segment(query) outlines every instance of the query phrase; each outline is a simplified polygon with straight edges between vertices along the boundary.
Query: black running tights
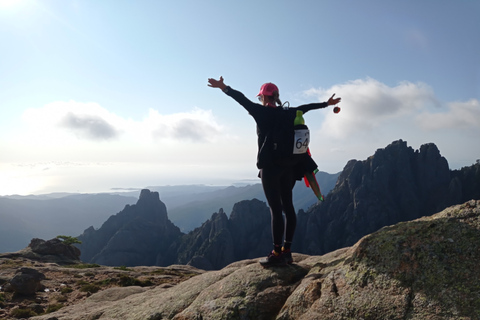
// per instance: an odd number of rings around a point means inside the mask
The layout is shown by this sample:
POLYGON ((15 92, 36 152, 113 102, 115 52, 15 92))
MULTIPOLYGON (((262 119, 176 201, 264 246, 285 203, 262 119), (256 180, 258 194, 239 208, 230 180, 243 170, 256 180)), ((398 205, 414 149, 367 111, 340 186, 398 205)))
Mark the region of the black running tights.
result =
POLYGON ((292 170, 288 167, 283 168, 277 167, 270 167, 266 168, 262 168, 260 173, 263 189, 271 211, 271 223, 273 242, 275 246, 281 246, 284 233, 285 233, 285 242, 292 242, 296 226, 296 213, 293 205, 292 190, 296 181, 294 178, 292 170), (285 214, 285 223, 283 217, 282 210, 285 214))

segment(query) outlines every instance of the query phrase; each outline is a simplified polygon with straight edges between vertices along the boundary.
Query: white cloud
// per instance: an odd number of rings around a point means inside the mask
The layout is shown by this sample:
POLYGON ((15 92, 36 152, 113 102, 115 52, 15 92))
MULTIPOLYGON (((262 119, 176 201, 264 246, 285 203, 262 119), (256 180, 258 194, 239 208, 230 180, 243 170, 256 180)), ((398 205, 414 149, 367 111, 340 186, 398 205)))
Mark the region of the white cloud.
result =
POLYGON ((99 139, 102 140, 106 140, 118 137, 119 131, 113 126, 101 117, 93 115, 79 115, 72 112, 68 112, 61 120, 59 124, 64 127, 69 129, 74 132, 78 134, 79 137, 95 140, 99 139))
POLYGON ((424 112, 416 117, 415 120, 420 127, 426 130, 458 129, 465 130, 480 130, 480 101, 473 99, 466 102, 459 102, 449 103, 447 108, 442 108, 441 112, 432 113, 428 112, 424 112))
POLYGON ((247 178, 246 172, 255 171, 255 146, 253 138, 245 143, 236 136, 230 134, 219 122, 210 110, 195 108, 188 112, 169 114, 162 114, 157 110, 151 109, 145 117, 138 120, 128 119, 111 112, 96 103, 83 103, 70 101, 51 103, 40 108, 32 108, 25 111, 22 117, 24 126, 18 134, 0 142, 4 151, 0 168, 0 176, 4 177, 5 182, 0 184, 0 194, 9 192, 8 185, 12 186, 15 179, 18 183, 17 193, 73 190, 77 191, 98 192, 116 186, 126 187, 184 183, 210 183, 227 179, 247 178), (28 180, 32 180, 31 188, 26 188, 28 180), (3 175, 4 171, 8 173, 8 180, 3 175), (13 176, 13 172, 24 172, 13 176))
POLYGON ((27 126, 24 134, 24 138, 32 143, 39 142, 53 144, 68 144, 72 143, 72 138, 91 140, 107 140, 118 137, 125 122, 122 118, 110 112, 96 103, 84 103, 72 101, 65 102, 60 101, 47 104, 40 108, 30 108, 25 111, 23 115, 23 120, 27 126))
POLYGON ((96 103, 85 103, 71 101, 67 102, 56 102, 48 104, 41 108, 29 109, 24 113, 23 118, 28 126, 27 135, 29 139, 71 144, 71 137, 82 140, 99 141, 118 139, 133 142, 143 142, 153 140, 159 142, 189 141, 194 142, 209 142, 218 140, 223 134, 224 128, 218 122, 211 111, 194 108, 193 111, 166 115, 161 114, 156 110, 151 109, 147 117, 139 121, 123 118, 107 110, 96 103), (65 132, 71 134, 66 136, 65 132))
POLYGON ((307 95, 317 96, 320 101, 325 101, 334 93, 343 100, 340 102, 341 112, 337 115, 327 112, 327 116, 322 126, 322 134, 340 139, 345 139, 357 134, 370 134, 388 122, 395 121, 403 117, 408 117, 416 113, 423 108, 438 104, 431 88, 426 85, 421 83, 415 84, 408 82, 403 82, 394 87, 390 87, 374 79, 354 80, 344 84, 334 86, 328 89, 312 89, 306 92, 307 95))
POLYGON ((195 142, 212 142, 221 139, 224 129, 216 120, 211 110, 203 110, 196 107, 193 111, 186 113, 180 113, 168 115, 161 115, 155 110, 150 110, 148 122, 153 138, 160 141, 169 140, 183 140, 195 142))
POLYGON ((339 114, 335 114, 329 109, 318 112, 322 117, 321 121, 308 121, 318 116, 308 114, 305 119, 312 132, 312 154, 322 170, 330 172, 340 171, 348 160, 353 159, 363 160, 374 153, 376 149, 385 147, 393 141, 400 139, 407 141, 409 145, 416 149, 423 144, 433 142, 438 146, 443 156, 456 167, 472 164, 479 157, 480 143, 480 104, 478 100, 472 100, 465 102, 444 103, 439 101, 430 87, 422 83, 402 82, 392 87, 373 79, 365 79, 352 81, 325 89, 311 89, 304 93, 308 96, 313 96, 320 101, 325 101, 334 93, 343 99, 340 104, 341 110, 339 114))

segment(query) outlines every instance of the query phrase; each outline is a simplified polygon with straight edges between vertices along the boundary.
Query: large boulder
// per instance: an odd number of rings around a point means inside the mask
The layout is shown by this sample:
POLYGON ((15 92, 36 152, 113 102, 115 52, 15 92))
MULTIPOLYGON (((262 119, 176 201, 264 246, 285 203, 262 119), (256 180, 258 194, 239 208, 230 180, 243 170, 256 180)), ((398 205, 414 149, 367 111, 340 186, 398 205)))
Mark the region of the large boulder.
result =
POLYGON ((18 294, 27 296, 34 295, 38 291, 42 290, 43 286, 40 281, 45 280, 45 275, 37 270, 30 268, 24 268, 19 269, 16 275, 8 282, 6 286, 5 291, 14 292, 18 294))
POLYGON ((36 253, 40 255, 49 256, 57 256, 69 260, 79 260, 81 253, 79 249, 71 245, 67 245, 61 240, 57 238, 45 241, 44 239, 33 238, 28 246, 31 248, 32 252, 36 253))
POLYGON ((56 238, 46 241, 42 239, 34 238, 26 248, 12 253, 0 253, 0 258, 10 258, 14 259, 21 258, 25 258, 42 262, 49 262, 64 265, 80 263, 80 251, 79 249, 56 238))

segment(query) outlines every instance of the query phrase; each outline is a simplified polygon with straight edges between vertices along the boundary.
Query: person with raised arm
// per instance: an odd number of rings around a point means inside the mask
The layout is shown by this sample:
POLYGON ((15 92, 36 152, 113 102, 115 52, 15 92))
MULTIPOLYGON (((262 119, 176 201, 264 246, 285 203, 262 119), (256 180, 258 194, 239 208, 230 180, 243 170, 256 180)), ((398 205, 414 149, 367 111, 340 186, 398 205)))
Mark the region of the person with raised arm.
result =
POLYGON ((271 213, 271 223, 273 243, 273 250, 267 257, 259 261, 261 265, 265 267, 285 265, 293 262, 291 251, 291 247, 296 225, 296 213, 293 205, 292 190, 297 180, 301 180, 307 173, 315 172, 317 166, 308 151, 309 133, 303 129, 303 136, 297 139, 297 135, 293 133, 295 120, 298 114, 301 116, 311 110, 319 109, 338 104, 342 98, 334 98, 335 94, 326 102, 306 104, 295 108, 285 108, 280 101, 278 87, 272 83, 266 83, 261 86, 258 96, 260 104, 251 101, 240 92, 226 85, 222 76, 218 79, 208 78, 208 86, 221 89, 224 93, 231 97, 246 109, 254 119, 257 125, 258 146, 257 165, 263 188, 271 213), (285 215, 284 222, 282 211, 285 215), (287 132, 286 136, 283 132, 287 132))

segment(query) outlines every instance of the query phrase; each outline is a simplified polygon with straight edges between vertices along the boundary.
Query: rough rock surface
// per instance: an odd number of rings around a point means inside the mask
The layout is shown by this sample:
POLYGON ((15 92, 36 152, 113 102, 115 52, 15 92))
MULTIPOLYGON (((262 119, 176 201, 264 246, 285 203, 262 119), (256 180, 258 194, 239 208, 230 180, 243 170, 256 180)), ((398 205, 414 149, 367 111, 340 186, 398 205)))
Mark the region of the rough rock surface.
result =
POLYGON ((217 271, 210 271, 193 277, 172 287, 158 286, 145 291, 118 297, 117 302, 104 292, 95 294, 78 304, 63 308, 56 312, 32 319, 148 319, 152 320, 169 319, 321 319, 478 319, 480 315, 480 264, 480 201, 473 200, 461 205, 453 206, 435 215, 386 227, 370 235, 364 237, 353 246, 337 250, 321 256, 294 255, 295 262, 292 266, 264 269, 254 260, 239 261, 217 271))
MULTIPOLYGON (((7 258, 0 254, 0 319, 5 320, 9 319, 28 318, 38 315, 50 313, 61 308, 89 303, 95 304, 100 309, 112 303, 118 303, 129 296, 148 291, 154 288, 158 290, 169 288, 193 276, 203 273, 203 271, 189 266, 175 265, 167 267, 146 267, 120 268, 108 267, 90 264, 59 265, 55 263, 48 263, 32 260, 19 256, 7 258), (40 288, 37 281, 31 288, 35 295, 20 294, 7 289, 11 282, 17 282, 16 278, 21 274, 37 272, 40 288)), ((48 316, 47 319, 54 320, 55 316, 48 316)), ((81 314, 76 318, 83 319, 81 314)))

